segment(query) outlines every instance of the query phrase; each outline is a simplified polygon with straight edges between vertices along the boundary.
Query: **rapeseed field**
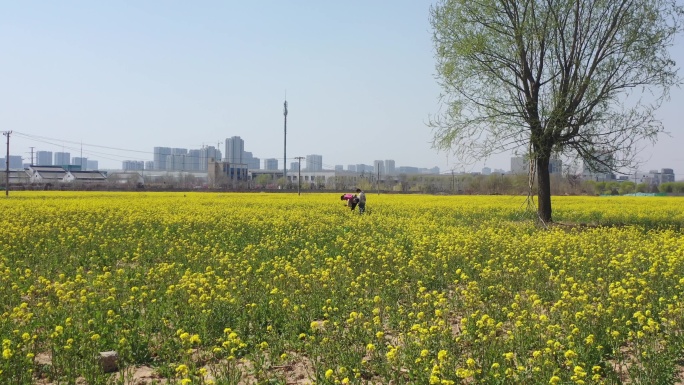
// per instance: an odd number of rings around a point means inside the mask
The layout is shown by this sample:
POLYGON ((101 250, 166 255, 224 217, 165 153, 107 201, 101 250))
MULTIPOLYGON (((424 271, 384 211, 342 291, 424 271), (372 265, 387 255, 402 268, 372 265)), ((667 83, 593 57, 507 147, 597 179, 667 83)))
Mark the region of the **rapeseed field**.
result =
POLYGON ((681 360, 684 356, 684 206, 679 198, 554 197, 554 220, 563 223, 546 228, 536 225, 522 197, 391 195, 368 194, 369 214, 350 212, 335 194, 141 193, 15 192, 0 201, 0 384, 158 384, 674 384, 681 380, 681 360), (105 350, 118 352, 118 374, 105 373, 96 357, 105 350), (136 368, 149 367, 154 374, 144 379, 135 376, 136 368))

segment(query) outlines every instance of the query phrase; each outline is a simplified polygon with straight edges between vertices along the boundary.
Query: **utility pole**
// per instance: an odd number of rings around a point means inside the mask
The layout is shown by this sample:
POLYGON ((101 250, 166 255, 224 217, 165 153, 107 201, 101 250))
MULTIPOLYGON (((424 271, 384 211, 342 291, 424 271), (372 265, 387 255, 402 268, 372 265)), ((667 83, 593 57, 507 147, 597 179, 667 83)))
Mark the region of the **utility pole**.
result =
POLYGON ((31 151, 30 150, 31 158, 30 164, 33 165, 34 165, 34 155, 33 157, 34 151, 33 152, 34 148, 34 147, 30 147, 31 151))
POLYGON ((378 166, 377 175, 377 179, 376 184, 378 195, 380 195, 379 185, 380 177, 380 169, 378 166))
POLYGON ((6 189, 6 196, 9 196, 9 150, 10 136, 12 132, 13 131, 6 131, 2 133, 7 137, 7 142, 6 161, 6 179, 5 183, 6 189))
POLYGON ((301 195, 301 160, 305 158, 300 156, 298 157, 294 158, 298 160, 298 195, 301 195))

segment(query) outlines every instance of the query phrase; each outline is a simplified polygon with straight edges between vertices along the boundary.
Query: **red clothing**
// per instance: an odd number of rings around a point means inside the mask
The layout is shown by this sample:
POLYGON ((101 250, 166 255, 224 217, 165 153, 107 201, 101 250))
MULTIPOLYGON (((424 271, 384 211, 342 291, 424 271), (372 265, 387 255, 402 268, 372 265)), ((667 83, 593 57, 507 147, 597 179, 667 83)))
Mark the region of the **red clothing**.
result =
POLYGON ((354 198, 354 195, 349 193, 345 194, 344 194, 342 198, 344 199, 342 200, 346 200, 348 201, 354 198))

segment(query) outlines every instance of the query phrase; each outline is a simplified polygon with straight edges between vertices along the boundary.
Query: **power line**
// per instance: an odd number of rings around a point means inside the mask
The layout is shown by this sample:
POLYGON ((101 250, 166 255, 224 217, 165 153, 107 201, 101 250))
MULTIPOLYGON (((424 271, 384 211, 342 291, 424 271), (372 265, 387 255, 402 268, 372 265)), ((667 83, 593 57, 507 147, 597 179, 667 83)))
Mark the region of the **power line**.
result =
MULTIPOLYGON (((33 135, 18 132, 14 132, 23 137, 37 142, 49 144, 57 147, 61 147, 72 150, 79 151, 79 147, 64 146, 64 143, 69 143, 73 144, 112 150, 138 153, 150 155, 154 155, 155 152, 130 149, 84 143, 53 138, 43 136, 33 135), (60 143, 53 143, 58 142, 60 143)), ((91 150, 83 150, 89 154, 117 157, 126 160, 130 160, 131 156, 126 156, 91 150)), ((104 158, 110 160, 118 161, 120 159, 114 159, 103 157, 104 158)))
MULTIPOLYGON (((154 155, 154 152, 116 147, 100 145, 60 139, 37 135, 28 134, 16 131, 14 133, 22 137, 41 143, 49 144, 57 147, 61 147, 79 152, 81 145, 85 146, 120 151, 131 152, 150 155, 154 155), (64 143, 70 143, 75 145, 77 147, 65 146, 64 143)), ((126 156, 104 152, 89 150, 84 150, 84 153, 95 155, 98 155, 107 160, 118 161, 121 159, 128 160, 136 160, 136 158, 132 159, 130 156, 126 156), (106 158, 107 156, 119 158, 119 159, 106 158)), ((330 169, 334 169, 334 165, 325 163, 320 163, 321 166, 327 167, 330 169)), ((287 167, 287 161, 292 161, 297 160, 297 156, 292 158, 285 158, 285 167, 287 167)), ((257 158, 264 159, 279 159, 276 157, 262 157, 257 158)), ((216 149, 220 151, 220 145, 223 142, 219 142, 218 146, 216 149)), ((137 160, 142 160, 144 159, 137 158, 137 160)))
MULTIPOLYGON (((113 161, 134 160, 144 161, 145 159, 137 157, 133 157, 90 150, 82 150, 82 152, 87 155, 94 155, 104 159, 113 161)), ((19 135, 23 137, 39 143, 43 143, 52 145, 56 147, 62 147, 62 150, 66 149, 74 151, 81 151, 81 148, 73 146, 66 146, 63 144, 55 143, 49 140, 58 141, 62 141, 58 139, 24 134, 19 133, 19 135)), ((125 151, 148 154, 149 155, 154 155, 154 152, 127 149, 89 144, 85 144, 83 145, 94 147, 125 151)), ((201 159, 201 156, 192 156, 187 154, 184 156, 191 158, 201 159)), ((63 141, 67 143, 81 144, 79 142, 67 141, 63 141)), ((173 154, 165 154, 169 156, 173 154)), ((181 155, 173 155, 177 157, 181 155)))
POLYGON ((108 146, 98 145, 72 141, 35 135, 27 134, 15 131, 16 134, 27 138, 36 140, 40 139, 59 142, 64 143, 69 143, 77 145, 83 145, 91 147, 101 148, 113 150, 131 152, 135 152, 149 154, 149 151, 136 150, 120 148, 108 146))
MULTIPOLYGON (((70 141, 61 139, 23 133, 19 132, 14 132, 18 135, 36 142, 48 144, 53 146, 76 151, 80 151, 81 142, 70 141), (65 146, 64 143, 70 143, 76 146, 65 146)), ((96 155, 108 160, 116 161, 127 160, 146 160, 139 158, 132 158, 128 156, 90 150, 83 150, 83 153, 91 155, 96 155), (114 157, 119 159, 107 158, 109 157, 114 157)), ((137 153, 151 155, 155 155, 154 151, 146 151, 129 149, 85 143, 82 143, 84 146, 137 153)), ((186 157, 198 159, 203 158, 200 156, 192 156, 186 153, 186 157)), ((260 159, 277 159, 277 157, 257 157, 260 159)), ((215 150, 220 152, 220 145, 223 142, 218 142, 218 146, 215 150)), ((287 158, 286 160, 292 161, 296 160, 296 158, 287 158)), ((168 156, 173 154, 164 154, 168 156)))
MULTIPOLYGON (((63 144, 55 143, 50 141, 51 139, 46 138, 41 140, 41 137, 34 137, 23 134, 18 134, 23 137, 39 143, 43 143, 52 145, 56 147, 62 147, 62 149, 67 149, 75 151, 80 151, 79 147, 66 146, 63 144)), ((98 155, 105 159, 116 161, 120 161, 117 159, 107 158, 107 156, 116 157, 126 159, 131 157, 127 157, 115 154, 108 153, 97 151, 87 150, 83 150, 87 154, 98 155)), ((137 152, 141 152, 143 151, 131 150, 127 150, 130 151, 137 152)), ((96 147, 107 148, 104 146, 93 146, 96 147)), ((58 139, 52 139, 58 141, 58 139)))

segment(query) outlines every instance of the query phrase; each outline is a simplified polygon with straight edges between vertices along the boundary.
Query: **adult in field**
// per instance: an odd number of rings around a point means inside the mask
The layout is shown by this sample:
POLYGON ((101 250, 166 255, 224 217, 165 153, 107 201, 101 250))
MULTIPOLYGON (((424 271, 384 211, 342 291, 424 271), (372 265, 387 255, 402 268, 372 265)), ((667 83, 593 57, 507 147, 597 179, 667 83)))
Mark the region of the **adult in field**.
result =
POLYGON ((359 214, 363 214, 365 212, 366 204, 366 196, 364 191, 359 188, 356 189, 358 200, 359 214))
POLYGON ((348 194, 344 194, 341 196, 341 200, 346 200, 347 204, 346 205, 353 211, 355 208, 358 202, 359 201, 357 196, 350 193, 346 193, 348 194))

